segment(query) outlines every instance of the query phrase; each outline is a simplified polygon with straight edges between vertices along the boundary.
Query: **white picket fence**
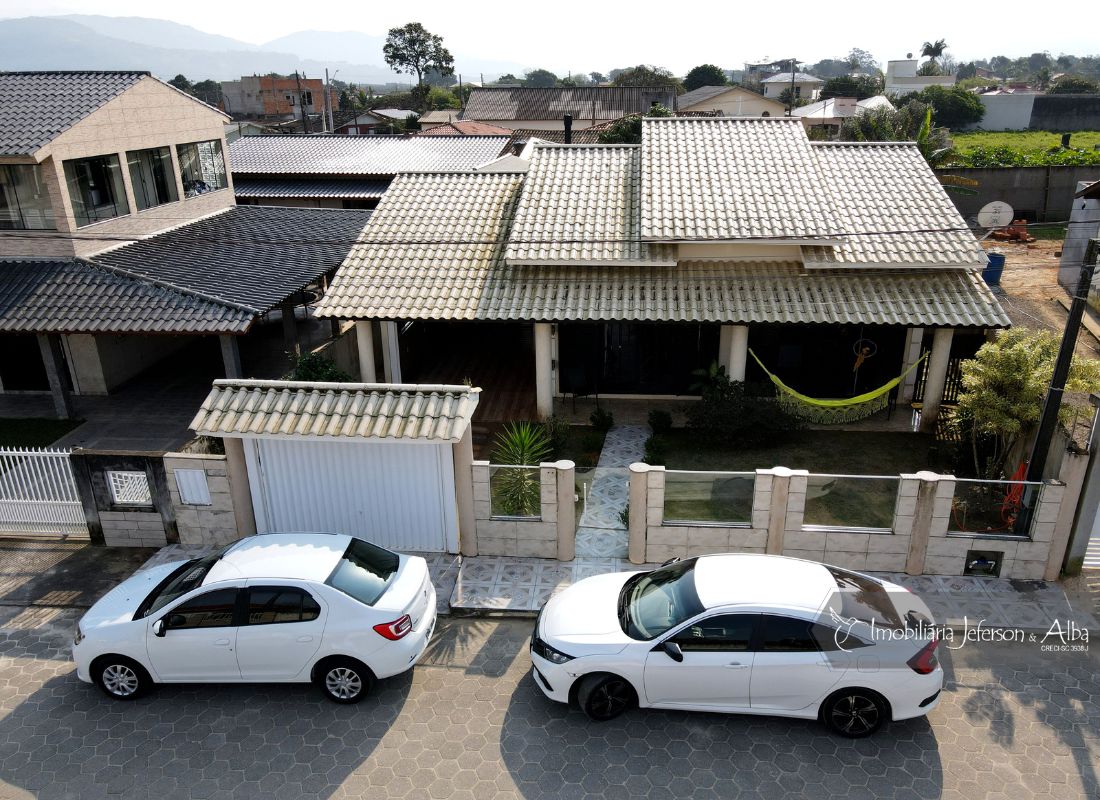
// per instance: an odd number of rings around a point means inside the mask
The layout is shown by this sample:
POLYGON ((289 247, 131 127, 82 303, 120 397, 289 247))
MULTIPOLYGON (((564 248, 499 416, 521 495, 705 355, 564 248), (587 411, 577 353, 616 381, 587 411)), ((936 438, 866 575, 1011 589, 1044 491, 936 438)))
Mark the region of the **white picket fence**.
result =
POLYGON ((84 514, 73 473, 69 450, 0 448, 0 533, 15 534, 84 536, 88 533, 84 514))

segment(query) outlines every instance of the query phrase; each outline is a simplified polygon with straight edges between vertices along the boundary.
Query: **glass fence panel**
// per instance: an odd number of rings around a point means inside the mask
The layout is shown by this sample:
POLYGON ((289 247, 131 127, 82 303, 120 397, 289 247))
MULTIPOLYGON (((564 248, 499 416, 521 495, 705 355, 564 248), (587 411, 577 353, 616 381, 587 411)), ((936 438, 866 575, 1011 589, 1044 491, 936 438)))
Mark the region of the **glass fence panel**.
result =
POLYGON ((808 481, 803 525, 830 527, 892 529, 900 478, 892 476, 809 475, 808 481))
POLYGON ((1040 496, 1042 484, 1037 482, 957 479, 951 510, 950 531, 966 533, 1011 534, 1029 535, 1028 530, 1016 531, 1017 523, 1023 510, 1034 508, 1040 496))
POLYGON ((675 522, 704 522, 746 524, 751 523, 755 473, 683 471, 669 470, 665 472, 664 518, 666 523, 675 522))
POLYGON ((539 518, 541 514, 541 498, 540 471, 537 466, 513 465, 489 465, 490 506, 491 516, 504 517, 539 518))

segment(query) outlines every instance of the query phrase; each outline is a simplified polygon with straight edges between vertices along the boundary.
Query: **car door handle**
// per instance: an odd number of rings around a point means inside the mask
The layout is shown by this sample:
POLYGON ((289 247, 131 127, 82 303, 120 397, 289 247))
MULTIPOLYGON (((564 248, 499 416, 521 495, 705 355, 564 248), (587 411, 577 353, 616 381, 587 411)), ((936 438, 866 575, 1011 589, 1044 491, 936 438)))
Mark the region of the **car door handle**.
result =
POLYGON ((226 638, 214 640, 213 644, 216 646, 228 646, 230 643, 230 639, 226 638))
POLYGON ((732 662, 728 664, 727 663, 726 668, 733 669, 744 669, 749 666, 740 662, 732 662))
POLYGON ((296 641, 300 643, 307 643, 312 641, 314 637, 307 635, 299 636, 296 641))

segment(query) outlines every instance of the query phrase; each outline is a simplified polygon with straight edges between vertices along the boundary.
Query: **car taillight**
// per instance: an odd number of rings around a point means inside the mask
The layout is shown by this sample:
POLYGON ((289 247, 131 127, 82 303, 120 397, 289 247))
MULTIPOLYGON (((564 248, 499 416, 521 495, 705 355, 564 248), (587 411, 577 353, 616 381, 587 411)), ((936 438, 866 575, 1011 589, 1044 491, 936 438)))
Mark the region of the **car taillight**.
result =
POLYGON ((927 644, 910 659, 907 661, 907 665, 916 673, 924 675, 932 673, 938 665, 938 660, 935 653, 938 643, 938 639, 933 639, 927 644))
POLYGON ((375 631, 387 639, 393 641, 399 640, 408 634, 412 629, 412 624, 410 616, 406 614, 394 621, 385 623, 381 623, 373 626, 375 631))

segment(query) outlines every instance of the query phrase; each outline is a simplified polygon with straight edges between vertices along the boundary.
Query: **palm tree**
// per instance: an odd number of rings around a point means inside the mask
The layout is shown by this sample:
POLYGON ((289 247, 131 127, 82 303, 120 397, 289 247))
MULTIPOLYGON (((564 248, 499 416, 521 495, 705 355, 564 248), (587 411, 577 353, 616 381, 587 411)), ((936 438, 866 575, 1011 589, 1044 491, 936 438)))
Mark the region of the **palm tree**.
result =
POLYGON ((944 52, 948 48, 944 39, 940 39, 933 42, 924 42, 922 46, 921 55, 926 56, 932 61, 936 61, 944 52))

